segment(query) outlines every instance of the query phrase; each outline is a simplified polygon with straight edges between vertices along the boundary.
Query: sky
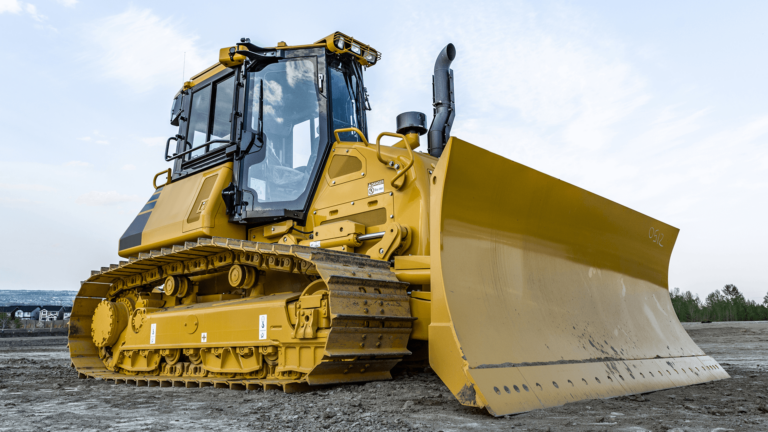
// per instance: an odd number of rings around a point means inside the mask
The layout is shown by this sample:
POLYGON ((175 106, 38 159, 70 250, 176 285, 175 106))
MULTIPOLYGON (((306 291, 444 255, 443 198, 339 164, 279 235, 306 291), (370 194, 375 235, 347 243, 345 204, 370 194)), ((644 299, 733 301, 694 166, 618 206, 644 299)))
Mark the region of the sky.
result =
POLYGON ((118 262, 117 241, 151 194, 153 175, 169 166, 161 159, 166 138, 178 132, 169 123, 170 104, 184 80, 217 61, 219 48, 231 46, 244 36, 259 46, 311 43, 339 30, 383 52, 382 60, 365 74, 373 111, 368 113, 371 135, 394 130, 397 113, 420 110, 431 120, 431 76, 436 54, 451 41, 458 51, 454 65, 457 111, 452 135, 620 203, 681 229, 670 263, 669 285, 704 296, 726 284, 734 284, 750 299, 761 301, 768 292, 768 227, 766 223, 768 188, 768 58, 766 54, 768 2, 651 1, 639 2, 591 1, 418 2, 410 1, 327 3, 292 1, 290 9, 277 2, 106 2, 82 0, 0 0, 0 128, 0 207, 4 244, 0 251, 0 289, 77 289, 92 269, 118 262))

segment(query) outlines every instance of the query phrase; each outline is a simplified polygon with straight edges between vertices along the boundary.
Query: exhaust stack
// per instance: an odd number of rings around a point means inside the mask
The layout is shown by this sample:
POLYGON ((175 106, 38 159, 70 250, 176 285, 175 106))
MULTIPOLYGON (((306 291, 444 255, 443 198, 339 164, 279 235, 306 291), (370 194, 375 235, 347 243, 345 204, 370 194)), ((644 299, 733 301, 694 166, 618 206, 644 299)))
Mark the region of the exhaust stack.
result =
POLYGON ((450 66, 456 55, 456 50, 453 44, 449 43, 440 53, 437 58, 434 68, 433 83, 433 104, 434 108, 433 113, 434 117, 428 133, 428 150, 429 154, 436 157, 440 157, 447 142, 450 137, 450 133, 455 114, 454 84, 453 71, 450 66))

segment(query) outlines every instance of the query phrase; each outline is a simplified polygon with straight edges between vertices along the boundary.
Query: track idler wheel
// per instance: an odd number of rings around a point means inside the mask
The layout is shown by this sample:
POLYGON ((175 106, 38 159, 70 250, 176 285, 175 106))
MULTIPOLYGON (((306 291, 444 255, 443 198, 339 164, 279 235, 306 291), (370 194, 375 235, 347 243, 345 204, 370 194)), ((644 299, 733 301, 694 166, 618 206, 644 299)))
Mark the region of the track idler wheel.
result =
POLYGON ((122 302, 115 303, 104 299, 96 308, 94 312, 91 330, 92 337, 95 345, 100 348, 113 345, 118 339, 120 334, 128 324, 129 318, 129 314, 128 307, 122 302))
POLYGON ((189 286, 189 281, 186 277, 180 276, 170 276, 166 278, 163 289, 164 293, 169 296, 176 296, 180 298, 186 296, 189 286))
POLYGON ((233 265, 230 269, 228 276, 229 283, 233 288, 250 289, 254 285, 258 278, 258 274, 256 270, 249 266, 233 265))

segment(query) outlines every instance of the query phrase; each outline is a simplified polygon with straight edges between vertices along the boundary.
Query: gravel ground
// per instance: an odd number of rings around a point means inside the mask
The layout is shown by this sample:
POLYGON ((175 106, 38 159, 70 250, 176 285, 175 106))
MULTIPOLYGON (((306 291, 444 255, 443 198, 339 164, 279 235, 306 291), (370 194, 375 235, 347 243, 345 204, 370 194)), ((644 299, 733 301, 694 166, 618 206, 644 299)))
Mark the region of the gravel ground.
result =
POLYGON ((433 372, 401 372, 392 381, 327 387, 313 392, 286 395, 278 390, 243 392, 207 387, 194 389, 115 385, 92 379, 81 380, 69 366, 65 337, 0 339, 0 430, 257 430, 433 430, 437 431, 498 430, 561 431, 768 431, 768 322, 739 323, 686 324, 686 328, 697 343, 724 366, 733 379, 701 385, 657 392, 636 397, 584 401, 559 407, 495 419, 484 411, 461 406, 433 372))

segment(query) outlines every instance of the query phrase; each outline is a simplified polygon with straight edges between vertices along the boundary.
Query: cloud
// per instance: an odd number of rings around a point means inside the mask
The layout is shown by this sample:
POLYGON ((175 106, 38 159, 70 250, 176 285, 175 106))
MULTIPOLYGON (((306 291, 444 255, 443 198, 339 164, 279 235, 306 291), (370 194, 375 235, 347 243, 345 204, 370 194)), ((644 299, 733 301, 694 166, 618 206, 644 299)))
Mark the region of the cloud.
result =
POLYGON ((81 161, 72 161, 65 163, 64 166, 69 167, 80 167, 82 168, 91 166, 91 164, 87 162, 81 161))
POLYGON ((136 169, 136 166, 132 164, 125 164, 121 169, 125 171, 131 171, 136 169))
POLYGON ((13 13, 17 13, 21 12, 22 8, 21 4, 16 0, 0 0, 0 13, 6 12, 13 13))
MULTIPOLYGON (((77 138, 78 140, 87 142, 91 142, 102 145, 109 145, 109 141, 105 139, 95 139, 90 136, 85 136, 77 138)), ((98 136, 102 136, 98 131, 94 131, 94 135, 98 136)))
POLYGON ((58 3, 66 7, 74 7, 78 2, 78 0, 57 0, 57 4, 58 3))
POLYGON ((137 201, 140 199, 135 195, 129 195, 121 194, 115 191, 99 192, 101 191, 92 191, 78 197, 76 201, 78 204, 82 204, 90 206, 108 206, 137 201))
POLYGON ((104 77, 118 79, 135 90, 143 92, 151 90, 155 85, 175 83, 180 86, 185 52, 187 77, 205 68, 214 60, 211 56, 204 60, 198 53, 197 36, 186 32, 177 19, 168 18, 162 19, 148 9, 139 9, 132 7, 122 13, 106 17, 93 24, 87 35, 99 55, 99 59, 95 66, 99 68, 104 77))
POLYGON ((47 19, 47 17, 38 13, 37 10, 36 6, 30 3, 29 3, 25 5, 25 9, 28 14, 35 20, 39 22, 42 22, 47 19))
POLYGON ((149 137, 147 138, 141 138, 140 141, 141 141, 145 144, 150 147, 164 147, 167 141, 167 137, 149 137))

